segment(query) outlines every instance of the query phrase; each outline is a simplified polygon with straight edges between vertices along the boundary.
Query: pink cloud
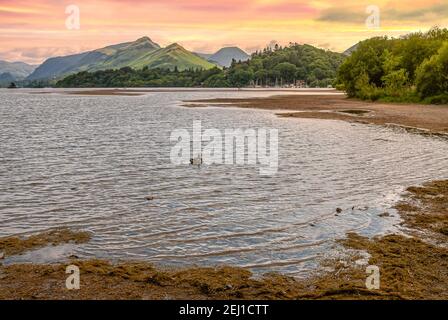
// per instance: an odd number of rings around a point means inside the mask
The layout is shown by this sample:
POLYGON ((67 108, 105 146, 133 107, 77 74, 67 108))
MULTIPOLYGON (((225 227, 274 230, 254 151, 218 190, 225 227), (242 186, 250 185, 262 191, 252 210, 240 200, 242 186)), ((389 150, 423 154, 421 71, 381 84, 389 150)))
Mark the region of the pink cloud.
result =
MULTIPOLYGON (((221 1, 199 0, 59 0, 0 0, 0 56, 15 60, 22 59, 35 62, 51 56, 77 52, 84 48, 93 49, 111 44, 134 40, 145 35, 164 45, 174 42, 180 42, 190 49, 213 52, 225 44, 231 43, 252 51, 257 48, 261 48, 272 39, 276 39, 282 44, 309 40, 326 47, 343 49, 370 35, 352 31, 357 22, 349 19, 354 10, 362 23, 358 23, 362 29, 364 18, 364 5, 371 4, 369 0, 321 0, 317 1, 299 0, 231 0, 221 1), (65 28, 65 5, 78 4, 81 10, 81 31, 70 31, 65 28)), ((444 25, 447 19, 436 19, 437 15, 446 17, 445 10, 446 0, 403 0, 393 3, 386 0, 377 0, 384 5, 384 21, 399 27, 402 20, 407 28, 424 29, 436 24, 444 25), (415 18, 416 12, 427 12, 421 17, 415 18), (428 19, 427 23, 421 19, 428 19)))

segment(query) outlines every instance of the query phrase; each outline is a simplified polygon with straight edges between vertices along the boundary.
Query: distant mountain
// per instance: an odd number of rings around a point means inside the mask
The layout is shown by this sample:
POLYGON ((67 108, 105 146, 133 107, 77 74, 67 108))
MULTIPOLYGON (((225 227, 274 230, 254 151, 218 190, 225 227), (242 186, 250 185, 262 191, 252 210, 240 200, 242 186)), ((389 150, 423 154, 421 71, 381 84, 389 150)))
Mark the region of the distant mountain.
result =
MULTIPOLYGON (((28 80, 34 80, 58 78, 71 73, 88 70, 103 63, 110 58, 111 58, 121 50, 133 44, 133 42, 128 42, 120 44, 108 46, 103 48, 83 53, 65 56, 61 57, 49 58, 28 77, 28 80)), ((143 38, 135 41, 141 43, 143 38)))
POLYGON ((8 78, 9 79, 14 79, 13 81, 17 80, 21 80, 25 78, 31 74, 36 68, 36 66, 27 64, 22 62, 12 62, 0 61, 0 76, 1 74, 5 80, 7 76, 8 78))
POLYGON ((246 61, 251 58, 250 57, 246 52, 237 47, 226 47, 221 49, 211 56, 208 60, 214 62, 215 62, 224 67, 229 67, 231 64, 233 59, 237 61, 246 61))
POLYGON ((213 54, 195 53, 199 56, 207 60, 212 63, 215 63, 223 67, 230 67, 233 59, 237 61, 247 61, 251 57, 245 52, 237 47, 224 47, 213 54))
POLYGON ((0 83, 11 82, 16 81, 16 78, 9 73, 10 72, 7 72, 0 74, 0 83))
POLYGON ((343 52, 344 55, 349 56, 355 51, 356 51, 359 45, 359 43, 358 43, 354 45, 348 49, 343 52))
POLYGON ((148 37, 144 37, 132 42, 122 43, 83 53, 62 57, 51 58, 47 60, 28 77, 28 80, 47 79, 54 79, 61 78, 68 75, 82 71, 96 71, 110 69, 117 69, 125 67, 129 67, 140 69, 146 66, 150 68, 166 68, 173 69, 176 67, 180 70, 191 68, 198 68, 209 69, 214 67, 215 65, 193 54, 177 44, 173 44, 165 48, 162 48, 148 37))
POLYGON ((16 81, 16 78, 12 76, 9 72, 5 72, 0 74, 0 87, 6 87, 10 85, 12 83, 16 81))
POLYGON ((28 80, 49 79, 58 77, 63 74, 68 73, 72 70, 76 70, 77 67, 81 65, 80 62, 83 58, 89 55, 91 53, 83 53, 61 57, 52 58, 48 59, 41 65, 30 75, 26 78, 28 80))

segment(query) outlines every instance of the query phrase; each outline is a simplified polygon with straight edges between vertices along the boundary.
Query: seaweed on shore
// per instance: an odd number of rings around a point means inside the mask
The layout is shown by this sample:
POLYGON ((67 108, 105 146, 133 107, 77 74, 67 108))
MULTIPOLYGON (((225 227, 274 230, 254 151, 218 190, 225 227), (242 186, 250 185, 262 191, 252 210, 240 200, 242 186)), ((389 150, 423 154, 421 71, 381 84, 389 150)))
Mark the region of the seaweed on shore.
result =
MULTIPOLYGON (((346 259, 335 259, 323 261, 322 267, 331 267, 331 271, 323 271, 305 279, 299 279, 275 273, 267 274, 260 278, 255 278, 248 269, 227 266, 213 267, 194 267, 179 269, 162 269, 145 262, 127 262, 115 264, 101 260, 74 260, 69 262, 79 267, 81 275, 81 290, 67 290, 64 285, 66 277, 64 264, 46 265, 24 264, 4 266, 0 265, 0 299, 244 299, 248 300, 257 299, 277 300, 288 299, 448 299, 448 248, 436 243, 446 243, 448 180, 428 183, 422 186, 408 188, 409 195, 397 205, 397 209, 403 218, 405 226, 427 232, 425 240, 419 237, 420 233, 405 235, 389 235, 376 237, 371 239, 352 233, 337 242, 346 248, 356 250, 346 259), (366 288, 366 265, 358 262, 360 255, 357 250, 369 253, 368 265, 377 265, 380 271, 380 290, 370 290, 366 288), (440 237, 444 237, 445 241, 440 242, 440 237)), ((67 231, 52 232, 23 239, 0 239, 0 248, 9 248, 7 253, 12 254, 51 243, 55 244, 65 241, 88 241, 88 234, 67 231)))
POLYGON ((25 237, 12 236, 8 237, 0 238, 0 251, 6 256, 21 254, 26 251, 43 247, 50 245, 57 245, 70 242, 77 243, 83 243, 90 240, 90 234, 82 231, 73 231, 67 228, 58 228, 42 233, 25 237))
POLYGON ((409 187, 407 190, 409 194, 405 199, 397 204, 396 207, 404 221, 405 225, 411 228, 426 231, 431 231, 440 236, 448 236, 448 180, 440 180, 424 184, 423 186, 419 186, 409 187))

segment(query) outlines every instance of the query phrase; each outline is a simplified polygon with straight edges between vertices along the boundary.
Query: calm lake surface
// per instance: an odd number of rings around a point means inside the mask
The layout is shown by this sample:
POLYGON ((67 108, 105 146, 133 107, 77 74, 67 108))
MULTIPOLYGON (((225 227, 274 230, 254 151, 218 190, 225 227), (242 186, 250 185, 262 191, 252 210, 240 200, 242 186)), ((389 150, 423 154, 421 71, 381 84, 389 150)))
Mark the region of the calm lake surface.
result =
MULTIPOLYGON (((299 276, 315 268, 318 258, 336 253, 335 240, 352 230, 369 236, 396 230, 399 220, 391 208, 407 186, 448 177, 448 141, 381 127, 335 121, 278 118, 273 111, 227 108, 181 108, 182 100, 219 97, 267 96, 273 94, 264 92, 153 92, 143 96, 130 97, 108 96, 82 96, 55 94, 34 95, 22 90, 0 90, 0 236, 23 235, 62 226, 91 231, 94 238, 85 245, 56 248, 47 256, 67 255, 67 250, 81 257, 143 260, 165 265, 208 265, 227 264, 250 267, 257 272, 279 271, 299 276), (170 161, 170 135, 173 129, 185 128, 192 132, 193 120, 201 120, 203 129, 274 128, 279 129, 279 169, 275 176, 260 176, 259 167, 246 165, 174 166, 170 161), (377 215, 387 211, 395 217, 382 218, 377 215), (344 209, 340 215, 334 215, 337 207, 344 209), (149 195, 155 197, 151 202, 144 199, 149 195)), ((15 259, 22 261, 38 258, 29 254, 15 259)))

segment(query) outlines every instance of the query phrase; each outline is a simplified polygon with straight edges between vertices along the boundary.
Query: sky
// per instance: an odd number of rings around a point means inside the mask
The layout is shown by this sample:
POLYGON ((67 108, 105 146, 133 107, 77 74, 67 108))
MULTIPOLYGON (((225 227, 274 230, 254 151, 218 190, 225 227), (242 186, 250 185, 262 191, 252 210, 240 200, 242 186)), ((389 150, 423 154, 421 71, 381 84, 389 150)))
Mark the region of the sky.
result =
POLYGON ((213 0, 69 0, 0 0, 0 60, 24 62, 38 64, 51 57, 83 52, 118 43, 132 41, 146 35, 162 46, 177 42, 189 50, 204 53, 212 53, 225 46, 237 46, 250 53, 274 42, 285 45, 291 42, 304 43, 335 51, 341 52, 364 39, 380 35, 398 36, 417 31, 425 31, 433 26, 448 27, 448 0, 308 0, 227 0, 223 1, 213 0), (368 10, 369 6, 376 6, 377 10, 368 10))

